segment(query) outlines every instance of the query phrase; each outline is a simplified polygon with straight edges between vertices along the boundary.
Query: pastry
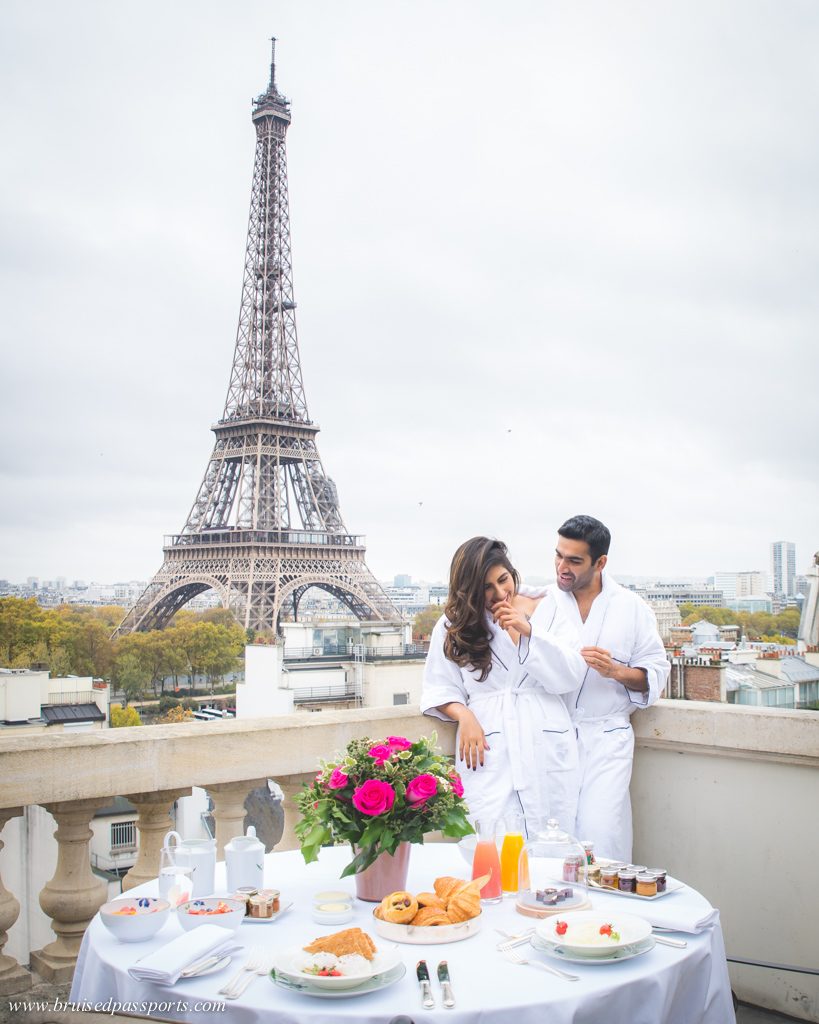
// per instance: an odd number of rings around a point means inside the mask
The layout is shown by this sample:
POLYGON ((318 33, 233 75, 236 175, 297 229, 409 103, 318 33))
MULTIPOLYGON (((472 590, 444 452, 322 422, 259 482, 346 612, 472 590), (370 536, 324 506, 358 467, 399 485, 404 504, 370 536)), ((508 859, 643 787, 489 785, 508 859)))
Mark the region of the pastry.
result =
POLYGON ((373 959, 377 948, 368 934, 361 929, 356 927, 318 938, 303 948, 307 953, 317 953, 324 952, 333 954, 338 957, 355 953, 369 960, 373 959))
POLYGON ((382 919, 393 923, 406 924, 413 920, 419 908, 419 903, 413 895, 405 891, 398 891, 388 895, 381 901, 380 914, 382 919))
POLYGON ((434 880, 434 889, 439 898, 446 902, 455 892, 459 891, 467 884, 461 879, 450 876, 444 876, 434 880))
POLYGON ((462 891, 451 897, 447 904, 447 916, 452 923, 459 923, 476 917, 481 913, 480 899, 477 894, 466 891, 462 891))
POLYGON ((416 897, 419 907, 427 907, 432 906, 445 910, 446 906, 446 901, 441 899, 435 892, 424 892, 418 894, 416 897))
POLYGON ((410 923, 413 926, 439 926, 452 924, 452 922, 447 912, 438 907, 430 906, 420 908, 415 916, 410 923))

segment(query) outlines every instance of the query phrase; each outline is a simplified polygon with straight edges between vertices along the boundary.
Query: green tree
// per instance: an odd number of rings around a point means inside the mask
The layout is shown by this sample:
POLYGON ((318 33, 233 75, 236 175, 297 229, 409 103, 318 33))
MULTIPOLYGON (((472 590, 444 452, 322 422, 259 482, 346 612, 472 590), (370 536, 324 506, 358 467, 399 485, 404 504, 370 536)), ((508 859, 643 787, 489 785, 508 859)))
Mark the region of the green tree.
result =
POLYGON ((420 639, 428 637, 431 633, 434 626, 443 613, 443 608, 439 605, 431 604, 416 614, 413 624, 413 639, 420 639))
POLYGON ((129 701, 140 699, 150 679, 150 674, 136 653, 127 650, 114 662, 113 681, 124 696, 126 707, 129 701))

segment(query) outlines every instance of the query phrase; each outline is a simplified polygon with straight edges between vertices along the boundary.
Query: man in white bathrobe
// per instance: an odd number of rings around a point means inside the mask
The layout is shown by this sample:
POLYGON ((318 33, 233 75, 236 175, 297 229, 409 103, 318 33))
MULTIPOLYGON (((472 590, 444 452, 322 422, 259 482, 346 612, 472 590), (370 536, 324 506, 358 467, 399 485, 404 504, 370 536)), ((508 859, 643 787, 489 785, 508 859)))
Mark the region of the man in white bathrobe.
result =
POLYGON ((587 669, 580 688, 565 698, 577 732, 579 764, 579 797, 574 832, 579 839, 594 841, 597 854, 629 863, 632 859, 632 817, 629 790, 633 762, 634 736, 629 717, 634 711, 657 702, 671 669, 651 609, 640 597, 616 583, 605 571, 611 533, 600 521, 588 516, 574 516, 559 528, 555 555, 556 583, 550 589, 565 619, 576 628, 587 669))

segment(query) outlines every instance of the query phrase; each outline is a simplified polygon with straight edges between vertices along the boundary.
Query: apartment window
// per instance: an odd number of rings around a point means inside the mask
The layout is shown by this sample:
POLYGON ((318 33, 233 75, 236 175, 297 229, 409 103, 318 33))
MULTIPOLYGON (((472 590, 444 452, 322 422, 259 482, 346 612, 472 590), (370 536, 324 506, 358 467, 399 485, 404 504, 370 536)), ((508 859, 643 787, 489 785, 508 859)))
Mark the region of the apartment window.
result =
POLYGON ((393 693, 393 705, 407 705, 409 702, 409 692, 403 693, 393 693))
POLYGON ((111 831, 111 852, 119 852, 127 850, 134 850, 136 847, 136 820, 112 823, 110 827, 111 831))

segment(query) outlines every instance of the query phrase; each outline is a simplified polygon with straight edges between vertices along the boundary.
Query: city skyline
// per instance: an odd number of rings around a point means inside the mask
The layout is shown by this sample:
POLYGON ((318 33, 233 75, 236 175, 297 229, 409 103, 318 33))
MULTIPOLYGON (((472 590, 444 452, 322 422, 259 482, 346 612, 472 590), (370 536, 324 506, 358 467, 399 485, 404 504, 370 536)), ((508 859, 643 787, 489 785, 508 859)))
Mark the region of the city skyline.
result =
POLYGON ((308 407, 349 529, 367 536, 367 562, 380 579, 414 566, 425 579, 445 579, 454 547, 476 532, 501 536, 525 576, 547 575, 558 523, 578 511, 597 515, 612 528, 611 571, 666 578, 766 567, 766 549, 778 535, 796 542, 799 572, 819 545, 812 518, 819 496, 811 445, 819 414, 809 383, 815 376, 817 212, 814 193, 818 15, 802 5, 777 11, 756 3, 691 13, 591 4, 581 11, 550 4, 498 12, 490 5, 428 4, 388 11, 366 1, 345 13, 320 3, 322 14, 248 2, 241 20, 215 3, 128 7, 8 3, 2 9, 2 100, 8 140, 1 202, 7 229, 0 272, 6 311, 2 434, 16 439, 0 456, 4 506, 0 514, 0 577, 149 579, 161 562, 162 537, 180 529, 211 445, 235 338, 253 137, 248 115, 276 34, 280 88, 294 103, 288 140, 296 302, 308 407), (793 424, 773 415, 768 393, 774 368, 786 381, 793 424), (733 426, 725 405, 733 393, 748 412, 733 426))

